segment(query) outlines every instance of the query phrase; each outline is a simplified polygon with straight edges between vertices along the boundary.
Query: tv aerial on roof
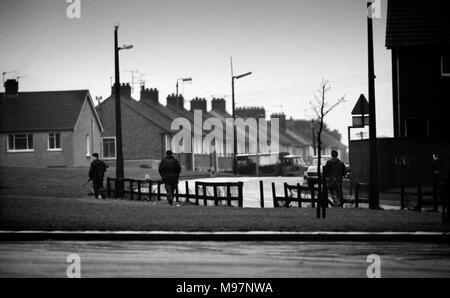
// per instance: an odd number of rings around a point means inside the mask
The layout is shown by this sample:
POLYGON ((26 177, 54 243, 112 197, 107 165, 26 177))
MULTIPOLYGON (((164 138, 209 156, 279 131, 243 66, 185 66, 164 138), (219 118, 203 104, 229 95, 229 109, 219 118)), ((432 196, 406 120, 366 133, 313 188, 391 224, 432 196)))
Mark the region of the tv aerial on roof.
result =
POLYGON ((8 74, 15 73, 18 71, 7 71, 2 73, 3 84, 4 86, 5 80, 5 76, 8 74))

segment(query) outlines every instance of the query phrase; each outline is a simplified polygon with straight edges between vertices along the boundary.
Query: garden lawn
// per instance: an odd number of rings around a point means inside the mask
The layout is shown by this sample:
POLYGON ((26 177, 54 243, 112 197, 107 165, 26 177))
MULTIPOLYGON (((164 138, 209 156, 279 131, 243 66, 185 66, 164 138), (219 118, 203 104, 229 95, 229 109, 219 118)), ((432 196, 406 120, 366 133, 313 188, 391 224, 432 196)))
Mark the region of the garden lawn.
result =
POLYGON ((327 219, 316 219, 316 210, 311 208, 271 208, 267 209, 226 207, 207 207, 184 204, 170 206, 164 201, 135 201, 111 199, 103 200, 96 200, 91 197, 75 198, 63 198, 16 196, 1 196, 0 201, 0 230, 89 230, 152 231, 156 230, 173 231, 370 231, 450 231, 450 225, 441 223, 441 214, 436 212, 394 211, 383 211, 351 208, 345 209, 327 209, 327 219))

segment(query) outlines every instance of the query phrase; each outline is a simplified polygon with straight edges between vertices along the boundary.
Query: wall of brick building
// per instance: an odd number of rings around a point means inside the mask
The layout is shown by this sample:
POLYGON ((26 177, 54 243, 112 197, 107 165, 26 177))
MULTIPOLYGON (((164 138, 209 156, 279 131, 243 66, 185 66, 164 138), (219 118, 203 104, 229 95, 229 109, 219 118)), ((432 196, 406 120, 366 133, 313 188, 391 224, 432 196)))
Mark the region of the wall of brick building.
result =
MULTIPOLYGON (((122 118, 123 157, 127 160, 152 159, 159 160, 163 158, 164 141, 162 136, 163 130, 158 126, 146 119, 146 118, 130 108, 125 104, 123 102, 121 106, 122 118)), ((110 99, 104 102, 98 111, 104 130, 103 137, 115 136, 115 105, 114 100, 110 99)))
POLYGON ((233 158, 231 157, 218 157, 218 171, 221 172, 231 172, 233 168, 233 158))
POLYGON ((195 170, 206 171, 209 169, 210 169, 211 165, 210 155, 208 154, 196 154, 195 157, 195 162, 194 164, 195 170))
MULTIPOLYGON (((450 139, 419 139, 397 138, 382 138, 378 140, 378 153, 379 175, 380 187, 384 189, 402 184, 427 184, 432 182, 432 153, 438 154, 442 182, 447 177, 450 164, 450 139)), ((349 158, 350 157, 351 178, 352 182, 369 182, 369 140, 356 140, 351 142, 349 158)))
POLYGON ((8 134, 0 134, 0 167, 72 167, 73 165, 72 132, 61 132, 61 151, 48 151, 48 132, 39 132, 37 133, 33 133, 33 152, 7 152, 7 144, 8 134))
POLYGON ((92 108, 89 102, 86 100, 83 105, 79 116, 77 124, 73 133, 73 166, 78 167, 85 166, 89 166, 92 159, 92 154, 95 152, 100 153, 101 147, 101 130, 99 125, 95 118, 92 108), (89 153, 87 150, 87 145, 86 136, 89 136, 89 153))
POLYGON ((395 136, 398 136, 398 126, 402 127, 400 136, 408 135, 406 127, 405 118, 424 118, 428 120, 428 126, 429 136, 436 137, 450 136, 450 130, 441 128, 449 126, 450 122, 447 110, 442 108, 446 105, 450 96, 450 88, 448 88, 450 81, 450 77, 441 77, 441 50, 437 48, 415 48, 407 49, 403 48, 393 52, 393 73, 397 68, 397 61, 399 66, 399 92, 394 94, 393 102, 394 122, 394 130, 395 136), (400 109, 397 105, 397 95, 400 95, 400 109), (398 62, 396 59, 398 53, 398 62))

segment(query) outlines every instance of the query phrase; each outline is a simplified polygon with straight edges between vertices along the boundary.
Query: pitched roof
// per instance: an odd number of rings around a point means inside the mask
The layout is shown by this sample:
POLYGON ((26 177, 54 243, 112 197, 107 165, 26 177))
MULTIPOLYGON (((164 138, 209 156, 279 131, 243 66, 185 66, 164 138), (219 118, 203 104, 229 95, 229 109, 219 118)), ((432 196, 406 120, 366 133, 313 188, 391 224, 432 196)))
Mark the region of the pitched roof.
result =
POLYGON ((450 6, 448 0, 389 0, 388 5, 386 35, 386 47, 389 48, 409 46, 417 46, 450 45, 450 6))
POLYGON ((88 90, 72 90, 68 91, 53 91, 31 92, 19 92, 17 96, 11 97, 7 97, 0 93, 0 132, 24 132, 47 131, 54 131, 73 130, 76 124, 83 105, 86 100, 89 101, 101 129, 102 129, 101 123, 96 113, 88 90))
MULTIPOLYGON (((158 111, 153 107, 142 102, 139 102, 135 99, 130 96, 121 95, 121 101, 122 105, 126 105, 130 109, 143 117, 148 121, 159 127, 167 133, 172 133, 175 132, 171 130, 171 122, 170 118, 166 115, 158 111)), ((100 103, 97 107, 98 110, 101 111, 107 102, 112 102, 114 105, 115 96, 111 95, 100 103)), ((108 115, 108 117, 115 117, 112 115, 108 115)))

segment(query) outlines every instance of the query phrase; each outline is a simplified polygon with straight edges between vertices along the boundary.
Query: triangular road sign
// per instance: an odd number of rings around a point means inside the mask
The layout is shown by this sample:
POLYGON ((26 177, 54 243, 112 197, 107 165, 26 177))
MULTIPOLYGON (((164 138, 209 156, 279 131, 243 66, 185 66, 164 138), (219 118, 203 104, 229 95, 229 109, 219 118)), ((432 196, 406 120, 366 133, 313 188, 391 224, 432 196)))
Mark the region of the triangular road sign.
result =
POLYGON ((369 104, 367 100, 363 94, 361 94, 358 100, 353 109, 351 114, 354 115, 368 115, 369 113, 369 104))

